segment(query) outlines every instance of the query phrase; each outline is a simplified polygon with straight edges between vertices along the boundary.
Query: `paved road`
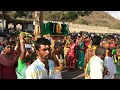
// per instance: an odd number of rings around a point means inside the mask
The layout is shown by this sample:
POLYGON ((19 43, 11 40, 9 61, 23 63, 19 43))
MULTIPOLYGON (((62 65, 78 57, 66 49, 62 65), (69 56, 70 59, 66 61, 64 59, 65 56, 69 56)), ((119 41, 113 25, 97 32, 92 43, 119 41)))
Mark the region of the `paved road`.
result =
POLYGON ((77 70, 63 70, 62 73, 62 78, 65 79, 84 79, 84 71, 82 70, 75 69, 77 70))
POLYGON ((120 79, 120 64, 117 64, 116 66, 117 74, 117 78, 120 79))
MULTIPOLYGON (((84 72, 85 71, 76 69, 74 70, 63 70, 62 73, 62 78, 65 79, 84 79, 84 72)), ((116 79, 120 79, 120 65, 116 65, 117 73, 117 75, 116 79)))

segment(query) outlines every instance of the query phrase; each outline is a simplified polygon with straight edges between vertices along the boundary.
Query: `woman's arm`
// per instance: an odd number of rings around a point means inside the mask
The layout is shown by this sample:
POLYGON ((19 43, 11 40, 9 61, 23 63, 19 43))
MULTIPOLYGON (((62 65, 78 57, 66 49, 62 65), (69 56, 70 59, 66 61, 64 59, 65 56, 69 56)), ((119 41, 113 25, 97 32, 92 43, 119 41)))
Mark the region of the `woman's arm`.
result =
POLYGON ((24 60, 26 52, 25 47, 24 40, 25 34, 23 33, 21 33, 19 37, 20 41, 20 53, 21 51, 19 58, 21 59, 19 60, 24 60))

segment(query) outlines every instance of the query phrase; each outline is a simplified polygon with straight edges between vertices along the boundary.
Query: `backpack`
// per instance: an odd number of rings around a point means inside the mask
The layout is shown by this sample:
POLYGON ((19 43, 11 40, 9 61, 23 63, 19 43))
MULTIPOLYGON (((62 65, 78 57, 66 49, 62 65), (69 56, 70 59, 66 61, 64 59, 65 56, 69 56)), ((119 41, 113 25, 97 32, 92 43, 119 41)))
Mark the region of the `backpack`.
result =
POLYGON ((85 79, 90 79, 90 64, 94 59, 96 56, 92 56, 94 57, 91 57, 89 61, 86 65, 85 74, 85 79))

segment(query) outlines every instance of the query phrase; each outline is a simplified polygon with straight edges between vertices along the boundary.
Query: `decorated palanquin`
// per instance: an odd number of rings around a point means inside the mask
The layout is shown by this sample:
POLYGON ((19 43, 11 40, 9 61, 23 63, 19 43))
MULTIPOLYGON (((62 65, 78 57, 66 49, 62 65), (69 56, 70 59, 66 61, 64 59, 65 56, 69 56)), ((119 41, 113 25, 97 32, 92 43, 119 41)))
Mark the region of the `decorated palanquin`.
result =
POLYGON ((69 31, 68 25, 64 23, 63 24, 50 22, 46 22, 48 23, 42 23, 42 28, 41 33, 43 36, 44 37, 49 38, 51 41, 51 47, 53 52, 54 48, 54 45, 56 41, 61 41, 59 40, 63 39, 63 37, 69 34, 68 30, 69 31))
POLYGON ((63 23, 63 24, 58 23, 46 22, 48 23, 43 23, 42 25, 42 29, 41 34, 44 35, 48 35, 55 36, 58 35, 56 36, 63 35, 68 35, 68 25, 63 23))

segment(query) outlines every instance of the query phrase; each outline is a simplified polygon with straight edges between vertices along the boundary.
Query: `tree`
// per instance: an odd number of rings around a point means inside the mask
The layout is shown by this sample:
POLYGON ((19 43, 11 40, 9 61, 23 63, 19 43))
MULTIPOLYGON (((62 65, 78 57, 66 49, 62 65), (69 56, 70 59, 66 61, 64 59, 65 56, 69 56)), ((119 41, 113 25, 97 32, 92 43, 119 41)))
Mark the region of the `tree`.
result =
POLYGON ((77 13, 73 11, 69 11, 67 14, 69 21, 72 21, 78 18, 78 17, 77 13))
POLYGON ((26 18, 27 14, 26 12, 28 11, 16 11, 15 18, 19 17, 22 18, 22 16, 25 16, 26 18))
POLYGON ((58 20, 56 21, 72 21, 78 18, 78 16, 85 16, 91 14, 92 11, 46 11, 44 15, 44 19, 47 20, 54 21, 58 20))
POLYGON ((3 11, 3 14, 8 16, 13 19, 17 18, 18 17, 20 18, 25 17, 29 17, 27 18, 32 17, 32 15, 32 13, 31 15, 32 11, 3 11))
POLYGON ((93 12, 91 11, 74 11, 78 14, 76 15, 85 16, 87 15, 87 16, 93 12))
POLYGON ((41 32, 42 27, 41 27, 43 20, 43 11, 34 11, 34 16, 35 22, 34 35, 36 36, 40 34, 41 32))

